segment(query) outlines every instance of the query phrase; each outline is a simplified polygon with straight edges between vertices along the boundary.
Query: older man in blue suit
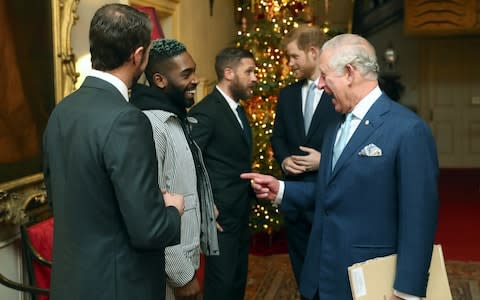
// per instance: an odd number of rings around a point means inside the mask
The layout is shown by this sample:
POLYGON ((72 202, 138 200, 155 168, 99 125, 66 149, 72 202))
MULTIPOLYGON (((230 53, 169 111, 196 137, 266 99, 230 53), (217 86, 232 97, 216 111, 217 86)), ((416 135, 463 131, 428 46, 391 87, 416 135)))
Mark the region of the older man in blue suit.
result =
POLYGON ((374 48, 368 41, 358 35, 344 34, 335 37, 324 44, 319 62, 321 73, 319 87, 332 95, 335 110, 344 114, 344 119, 327 130, 322 149, 322 157, 317 182, 281 182, 270 176, 251 173, 241 175, 245 179, 250 179, 258 197, 272 200, 279 198, 306 209, 315 207, 314 221, 300 283, 300 292, 306 299, 337 300, 352 299, 347 272, 348 265, 376 257, 397 253, 398 258, 392 299, 418 299, 425 296, 438 210, 437 180, 438 174, 438 164, 435 143, 428 125, 412 112, 393 101, 380 90, 377 79, 378 67, 374 48))

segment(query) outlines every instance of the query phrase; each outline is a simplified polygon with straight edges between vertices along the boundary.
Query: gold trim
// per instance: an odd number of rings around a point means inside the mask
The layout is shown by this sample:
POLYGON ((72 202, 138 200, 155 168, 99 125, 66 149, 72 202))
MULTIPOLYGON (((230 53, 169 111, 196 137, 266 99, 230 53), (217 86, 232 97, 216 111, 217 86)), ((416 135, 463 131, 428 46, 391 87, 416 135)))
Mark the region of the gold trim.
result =
POLYGON ((78 19, 76 12, 80 0, 51 0, 52 12, 52 23, 54 51, 55 95, 55 99, 56 103, 60 102, 64 97, 72 92, 75 88, 75 84, 79 75, 75 68, 75 56, 72 51, 71 42, 71 29, 72 27, 78 19))
POLYGON ((25 221, 27 216, 26 211, 27 207, 33 203, 39 205, 43 205, 47 203, 46 190, 43 183, 43 174, 37 174, 21 178, 16 180, 0 184, 0 223, 9 224, 19 224, 25 221))
MULTIPOLYGON (((79 75, 75 69, 75 56, 72 51, 71 42, 71 29, 78 18, 76 14, 77 8, 80 0, 51 0, 52 22, 53 50, 55 97, 55 103, 60 102, 63 98, 74 90, 75 83, 79 75)), ((2 241, 5 237, 15 233, 15 229, 17 225, 26 221, 33 215, 49 210, 47 203, 47 196, 43 181, 43 174, 39 173, 30 176, 0 184, 0 225, 3 230, 0 230, 0 238, 2 241)))

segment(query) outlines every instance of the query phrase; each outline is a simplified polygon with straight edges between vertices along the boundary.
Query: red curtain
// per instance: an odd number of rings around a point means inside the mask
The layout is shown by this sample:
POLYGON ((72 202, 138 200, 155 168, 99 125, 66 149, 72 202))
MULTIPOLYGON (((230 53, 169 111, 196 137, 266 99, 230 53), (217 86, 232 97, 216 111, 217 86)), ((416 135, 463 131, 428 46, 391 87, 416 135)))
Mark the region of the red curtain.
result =
POLYGON ((165 36, 162 29, 156 13, 156 11, 154 7, 147 7, 135 6, 135 8, 149 15, 150 19, 152 23, 152 33, 151 38, 152 40, 165 38, 165 36))

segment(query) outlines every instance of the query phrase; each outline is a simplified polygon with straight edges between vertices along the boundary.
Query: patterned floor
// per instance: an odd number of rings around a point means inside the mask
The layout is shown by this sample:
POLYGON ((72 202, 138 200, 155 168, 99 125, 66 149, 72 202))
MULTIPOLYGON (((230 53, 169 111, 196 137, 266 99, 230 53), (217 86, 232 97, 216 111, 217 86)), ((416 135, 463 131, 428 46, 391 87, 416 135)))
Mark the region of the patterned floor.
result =
POLYGON ((480 262, 471 262, 447 261, 446 265, 449 282, 452 295, 454 300, 480 300, 480 262))
MULTIPOLYGON (((246 300, 298 300, 300 298, 296 291, 296 284, 291 269, 288 255, 282 254, 283 255, 261 256, 255 256, 251 255, 249 261, 249 271, 247 283, 246 300)), ((453 300, 480 300, 480 263, 471 263, 455 261, 447 261, 446 266, 453 300)))

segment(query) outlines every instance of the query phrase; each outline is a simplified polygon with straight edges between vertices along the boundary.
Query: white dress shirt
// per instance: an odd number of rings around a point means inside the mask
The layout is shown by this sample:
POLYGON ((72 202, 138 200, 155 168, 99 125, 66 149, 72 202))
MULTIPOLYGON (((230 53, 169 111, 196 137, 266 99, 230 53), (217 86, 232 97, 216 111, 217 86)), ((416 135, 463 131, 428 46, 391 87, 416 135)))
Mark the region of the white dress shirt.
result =
POLYGON ((240 125, 243 130, 243 124, 237 111, 237 107, 239 106, 238 102, 235 102, 232 98, 222 91, 220 87, 217 84, 216 88, 222 95, 225 99, 231 109, 236 117, 238 122, 240 125))
POLYGON ((101 79, 110 83, 111 84, 120 92, 127 102, 129 102, 128 89, 128 88, 124 82, 117 77, 109 73, 93 69, 93 70, 90 71, 88 75, 94 77, 101 79))

